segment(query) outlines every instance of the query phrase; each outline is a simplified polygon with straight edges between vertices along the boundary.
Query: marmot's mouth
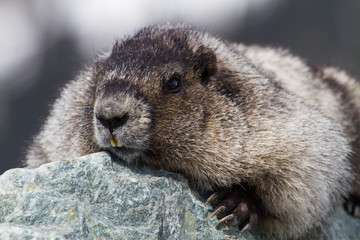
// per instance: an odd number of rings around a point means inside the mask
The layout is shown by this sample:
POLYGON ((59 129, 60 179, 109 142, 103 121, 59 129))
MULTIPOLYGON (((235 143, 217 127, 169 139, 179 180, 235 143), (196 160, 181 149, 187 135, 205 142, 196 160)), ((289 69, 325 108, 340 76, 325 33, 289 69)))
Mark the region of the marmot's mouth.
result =
POLYGON ((112 147, 108 149, 111 152, 121 159, 129 163, 135 160, 140 157, 143 151, 142 149, 136 148, 127 147, 121 146, 123 147, 112 147))
POLYGON ((110 148, 111 151, 115 153, 117 153, 121 155, 125 155, 132 154, 142 151, 139 149, 126 147, 122 146, 123 147, 116 147, 110 148))

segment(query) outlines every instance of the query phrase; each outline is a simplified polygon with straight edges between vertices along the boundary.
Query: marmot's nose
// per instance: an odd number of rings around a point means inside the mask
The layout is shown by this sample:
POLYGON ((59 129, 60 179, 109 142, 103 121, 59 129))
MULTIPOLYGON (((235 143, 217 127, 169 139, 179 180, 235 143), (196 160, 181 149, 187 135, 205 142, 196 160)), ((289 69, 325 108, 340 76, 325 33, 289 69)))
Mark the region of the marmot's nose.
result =
POLYGON ((108 118, 107 118, 101 115, 96 114, 96 117, 99 122, 106 128, 107 128, 112 132, 116 129, 124 125, 125 125, 129 118, 129 114, 127 113, 123 114, 125 115, 108 118))

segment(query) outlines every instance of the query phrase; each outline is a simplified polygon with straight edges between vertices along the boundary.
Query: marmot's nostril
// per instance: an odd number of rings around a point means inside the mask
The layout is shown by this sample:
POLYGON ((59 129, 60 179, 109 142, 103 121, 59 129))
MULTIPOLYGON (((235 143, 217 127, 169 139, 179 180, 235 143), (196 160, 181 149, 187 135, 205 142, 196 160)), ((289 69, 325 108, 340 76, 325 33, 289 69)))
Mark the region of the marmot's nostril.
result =
POLYGON ((124 125, 125 125, 129 118, 129 117, 128 113, 125 114, 119 117, 106 118, 106 117, 100 115, 96 115, 97 120, 105 127, 109 129, 111 133, 113 130, 124 125))

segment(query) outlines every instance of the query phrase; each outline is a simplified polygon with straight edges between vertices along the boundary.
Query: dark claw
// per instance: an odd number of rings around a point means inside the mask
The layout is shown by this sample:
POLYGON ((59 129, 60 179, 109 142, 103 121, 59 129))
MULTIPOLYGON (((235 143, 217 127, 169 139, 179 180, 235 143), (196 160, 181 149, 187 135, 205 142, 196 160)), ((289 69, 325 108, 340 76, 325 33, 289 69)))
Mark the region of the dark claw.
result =
POLYGON ((243 232, 250 229, 257 224, 258 215, 254 213, 253 213, 249 215, 251 216, 250 217, 248 223, 242 228, 239 227, 241 233, 242 232, 243 232))
POLYGON ((356 217, 360 217, 360 206, 356 205, 358 206, 355 206, 354 211, 354 216, 356 217))
POLYGON ((219 216, 222 215, 226 208, 225 206, 219 206, 210 216, 211 218, 215 216, 219 216))
POLYGON ((360 217, 360 197, 353 195, 351 197, 345 201, 344 206, 345 210, 351 215, 355 217, 360 217))
POLYGON ((256 225, 258 221, 258 215, 259 209, 255 202, 254 197, 250 193, 250 191, 247 191, 242 188, 238 187, 234 187, 234 188, 221 191, 215 193, 210 196, 206 202, 207 205, 209 203, 216 206, 215 211, 211 215, 211 217, 217 216, 219 220, 219 224, 224 223, 229 226, 238 225, 241 232, 245 231, 250 229, 256 225))
POLYGON ((225 223, 226 224, 231 224, 236 217, 234 214, 229 214, 231 215, 228 215, 220 220, 219 219, 219 224, 225 223))
POLYGON ((248 230, 252 228, 251 227, 249 223, 248 223, 242 228, 239 227, 240 232, 243 232, 248 230))
POLYGON ((217 192, 213 193, 207 200, 205 203, 205 205, 212 204, 212 205, 216 205, 227 195, 229 191, 227 190, 223 190, 225 191, 217 192))
POLYGON ((249 224, 249 228, 251 228, 257 224, 258 222, 258 214, 254 213, 251 213, 250 216, 249 224))

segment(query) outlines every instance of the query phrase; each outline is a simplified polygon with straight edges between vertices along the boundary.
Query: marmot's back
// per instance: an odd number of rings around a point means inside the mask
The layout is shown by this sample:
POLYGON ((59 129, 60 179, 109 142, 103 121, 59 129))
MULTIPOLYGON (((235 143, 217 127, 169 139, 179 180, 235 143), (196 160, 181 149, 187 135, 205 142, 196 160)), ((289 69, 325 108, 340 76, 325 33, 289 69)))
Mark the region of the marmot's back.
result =
POLYGON ((342 71, 334 67, 328 67, 318 68, 307 65, 301 58, 291 55, 288 51, 281 49, 265 48, 254 46, 244 48, 241 44, 238 48, 247 57, 258 67, 264 71, 264 74, 276 81, 283 87, 292 93, 298 96, 307 104, 313 106, 321 111, 328 117, 332 119, 342 126, 349 138, 353 139, 352 142, 358 137, 360 129, 360 125, 358 125, 360 113, 360 83, 342 71))
POLYGON ((209 34, 186 26, 153 26, 140 31, 135 35, 115 44, 111 51, 103 54, 94 65, 65 87, 60 97, 55 103, 49 117, 28 153, 27 166, 34 167, 47 161, 86 154, 102 150, 109 151, 116 157, 129 163, 139 162, 148 165, 182 173, 198 188, 217 191, 208 201, 218 206, 214 213, 225 222, 238 225, 243 230, 252 228, 258 223, 270 232, 274 232, 279 238, 298 237, 319 226, 326 218, 333 208, 351 189, 352 176, 350 158, 359 134, 357 93, 349 91, 358 85, 343 73, 330 68, 318 70, 309 67, 301 60, 282 50, 228 44, 209 34))

